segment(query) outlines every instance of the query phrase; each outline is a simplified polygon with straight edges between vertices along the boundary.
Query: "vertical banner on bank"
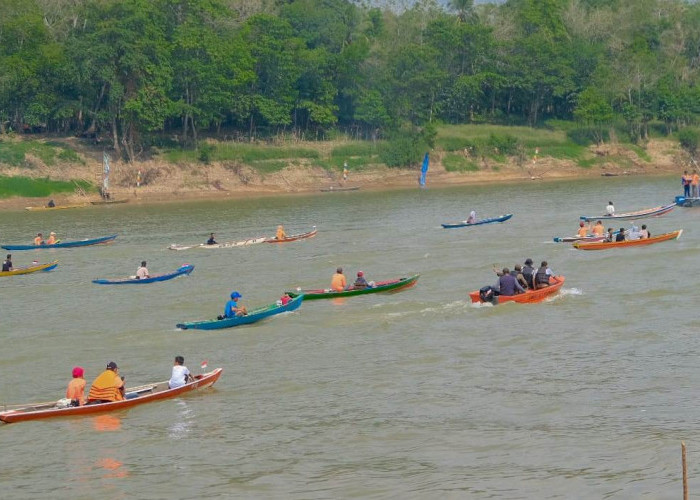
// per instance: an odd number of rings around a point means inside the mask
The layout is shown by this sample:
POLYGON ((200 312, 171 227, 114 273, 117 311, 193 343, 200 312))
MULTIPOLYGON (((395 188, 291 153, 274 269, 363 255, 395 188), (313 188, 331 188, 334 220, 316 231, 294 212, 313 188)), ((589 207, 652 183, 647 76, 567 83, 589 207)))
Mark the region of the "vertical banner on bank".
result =
POLYGON ((106 193, 109 188, 109 178, 110 168, 109 161, 110 159, 106 152, 103 152, 103 189, 106 193))
POLYGON ((426 153, 423 162, 419 183, 421 187, 424 187, 426 183, 426 177, 429 166, 429 153, 426 153))

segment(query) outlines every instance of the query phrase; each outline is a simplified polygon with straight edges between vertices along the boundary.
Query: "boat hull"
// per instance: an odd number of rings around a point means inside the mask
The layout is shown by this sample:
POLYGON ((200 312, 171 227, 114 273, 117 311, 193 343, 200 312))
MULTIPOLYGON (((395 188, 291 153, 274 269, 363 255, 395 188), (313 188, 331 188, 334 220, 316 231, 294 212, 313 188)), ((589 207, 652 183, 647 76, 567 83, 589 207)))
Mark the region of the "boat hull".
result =
POLYGON ((554 237, 553 240, 555 242, 577 242, 581 241, 586 242, 594 242, 603 241, 605 238, 605 236, 588 236, 584 237, 576 236, 569 237, 554 237))
POLYGON ((687 198, 683 196, 676 196, 675 201, 676 205, 687 208, 700 206, 700 198, 695 198, 689 197, 687 198))
POLYGON ((595 243, 577 242, 572 245, 579 250, 604 250, 614 248, 618 248, 638 246, 645 246, 661 242, 680 238, 683 231, 682 229, 649 238, 643 239, 628 240, 617 242, 599 242, 595 243))
POLYGON ((633 212, 625 213, 609 216, 610 215, 594 216, 580 216, 580 219, 585 221, 604 220, 633 220, 651 217, 658 217, 667 214, 675 208, 676 203, 633 212))
POLYGON ((338 187, 330 186, 329 187, 323 188, 320 189, 321 192, 335 192, 352 191, 356 191, 360 189, 360 187, 358 186, 338 187))
POLYGON ((303 295, 307 301, 310 300, 327 299, 343 297, 347 297, 377 293, 400 291, 415 286, 420 275, 415 275, 410 277, 384 281, 376 283, 374 287, 368 288, 349 289, 342 291, 335 291, 327 289, 305 290, 301 290, 287 291, 286 293, 292 297, 303 295))
MULTIPOLYGON (((524 293, 511 296, 498 295, 496 303, 500 304, 504 302, 529 303, 536 303, 544 301, 547 297, 551 296, 559 291, 565 282, 565 276, 558 276, 558 277, 550 279, 550 286, 536 290, 529 290, 524 293)), ((481 298, 478 290, 468 293, 472 303, 485 303, 481 298)))
POLYGON ((1 248, 8 250, 17 251, 42 249, 61 248, 71 248, 96 245, 101 244, 108 244, 113 242, 117 235, 113 235, 97 238, 63 242, 49 245, 48 244, 40 245, 3 245, 1 248))
POLYGON ((212 245, 203 244, 191 245, 181 245, 173 244, 168 247, 171 250, 181 251, 195 248, 204 249, 215 249, 230 248, 253 245, 263 243, 268 239, 265 237, 259 237, 239 241, 219 243, 212 245))
POLYGON ((41 206, 35 206, 25 207, 25 210, 32 211, 48 211, 69 209, 86 207, 90 205, 89 203, 80 203, 78 204, 60 205, 55 207, 41 206))
POLYGON ((247 324, 251 324, 275 315, 296 310, 301 306, 304 296, 300 295, 292 299, 288 304, 284 305, 271 304, 267 306, 250 311, 247 315, 229 318, 209 320, 194 322, 180 323, 176 325, 177 328, 185 330, 189 329, 212 330, 230 328, 247 324))
POLYGON ((291 235, 284 238, 280 240, 275 237, 265 239, 265 243, 285 243, 314 237, 317 233, 317 229, 313 228, 311 231, 295 235, 291 235))
POLYGON ((473 223, 468 223, 464 221, 456 223, 441 224, 443 228, 449 229, 450 228, 456 228, 476 226, 494 223, 504 222, 512 218, 513 214, 506 214, 501 216, 491 218, 483 219, 473 223))
POLYGON ((13 269, 12 271, 8 271, 0 272, 0 277, 4 277, 11 276, 28 274, 40 271, 50 271, 56 268, 58 264, 58 261, 54 261, 49 263, 23 267, 13 269))
POLYGON ((29 405, 25 407, 0 412, 0 421, 11 423, 57 417, 74 416, 119 411, 150 402, 163 399, 173 398, 192 391, 203 389, 212 385, 218 380, 222 372, 222 368, 217 368, 211 372, 198 376, 194 381, 176 389, 169 389, 167 381, 126 389, 127 400, 65 408, 56 408, 55 403, 33 406, 29 405))
POLYGON ((170 280, 179 276, 188 275, 193 271, 194 265, 187 264, 182 266, 173 272, 141 279, 126 278, 118 279, 97 279, 92 281, 92 283, 103 285, 141 284, 160 282, 170 280))

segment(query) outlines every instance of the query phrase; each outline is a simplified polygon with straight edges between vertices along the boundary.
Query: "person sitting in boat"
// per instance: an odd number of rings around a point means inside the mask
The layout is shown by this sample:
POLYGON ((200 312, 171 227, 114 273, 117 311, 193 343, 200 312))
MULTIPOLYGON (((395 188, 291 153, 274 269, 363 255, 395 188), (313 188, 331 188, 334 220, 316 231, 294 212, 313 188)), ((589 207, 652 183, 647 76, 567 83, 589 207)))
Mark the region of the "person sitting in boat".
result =
POLYGON ((633 225, 629 233, 629 239, 632 240, 640 239, 641 237, 641 233, 638 226, 634 225, 633 225))
POLYGON ((184 366, 184 357, 180 356, 176 356, 172 370, 171 377, 168 383, 170 389, 181 387, 190 382, 194 381, 194 378, 186 366, 184 366))
POLYGON ((612 201, 609 201, 609 203, 607 207, 606 208, 606 215, 609 216, 614 216, 615 214, 615 208, 612 201))
POLYGON ((618 233, 615 238, 615 241, 618 242, 625 241, 625 228, 623 228, 621 227, 618 233))
POLYGON ((148 278, 150 277, 149 272, 146 266, 147 262, 146 261, 142 261, 140 267, 137 269, 136 274, 136 279, 143 279, 148 278))
POLYGON ((585 224, 582 220, 579 224, 579 228, 577 234, 578 238, 579 237, 585 238, 586 237, 588 233, 588 229, 587 229, 585 224))
POLYGON ((51 198, 48 202, 47 207, 50 208, 54 208, 56 206, 54 200, 52 199, 51 198))
POLYGON ((603 225, 602 221, 598 220, 591 230, 591 233, 595 236, 601 237, 605 235, 605 229, 603 225))
POLYGON ((6 258, 2 265, 2 272, 8 272, 13 270, 13 265, 11 259, 11 254, 7 254, 6 258))
POLYGON ((83 377, 84 373, 83 367, 77 366, 72 369, 72 380, 69 382, 66 393, 66 398, 71 400, 70 406, 82 406, 86 403, 86 399, 84 393, 86 382, 83 377))
POLYGON ((282 240, 286 238, 286 235, 283 225, 278 225, 276 233, 276 239, 278 240, 282 240))
POLYGON ((237 291, 233 291, 230 296, 230 300, 226 304, 224 314, 223 316, 219 316, 218 319, 232 318, 238 316, 243 316, 247 314, 247 310, 246 307, 241 305, 239 307, 238 300, 243 296, 237 291))
POLYGON ((524 293, 525 291, 518 281, 513 275, 508 268, 503 268, 502 272, 497 282, 495 287, 498 291, 499 295, 510 296, 514 295, 517 293, 524 293))
POLYGON ((517 281, 521 286, 522 288, 526 290, 528 288, 528 284, 522 272, 522 268, 520 264, 516 264, 513 271, 511 271, 511 275, 515 277, 517 281))
POLYGON ((536 289, 544 288, 550 286, 550 278, 554 278, 555 276, 552 270, 548 266, 547 261, 543 261, 535 274, 535 283, 536 289))
POLYGON ((640 239, 647 239, 651 236, 648 230, 646 225, 644 224, 641 229, 640 234, 640 239))
POLYGON ((119 376, 119 370, 117 364, 112 361, 107 364, 106 369, 96 378, 91 387, 88 396, 88 404, 103 403, 107 402, 120 401, 124 400, 124 378, 119 376))
POLYGON ((533 262, 531 258, 527 258, 524 263, 522 270, 522 274, 527 286, 530 290, 535 288, 534 283, 535 270, 532 266, 533 262))
POLYGON ((34 240, 34 245, 37 246, 44 245, 45 243, 43 239, 43 235, 42 233, 38 233, 34 240))
POLYGON ((335 291, 342 291, 346 289, 347 285, 346 278, 343 273, 342 267, 338 267, 335 274, 332 277, 331 285, 331 289, 335 291))
POLYGON ((352 286, 355 288, 366 288, 370 285, 368 283, 364 277, 364 275, 363 271, 358 271, 356 279, 352 286))
POLYGON ((286 293, 282 295, 278 302, 278 305, 283 306, 285 306, 291 302, 292 298, 286 293))
POLYGON ((615 240, 614 229, 609 227, 604 241, 607 242, 611 242, 615 240))
POLYGON ((476 213, 474 210, 472 210, 467 220, 466 219, 466 223, 471 224, 477 222, 476 213))
POLYGON ((55 244, 59 241, 56 238, 56 233, 52 231, 50 234, 49 238, 46 240, 46 244, 51 245, 55 244))
POLYGON ((210 236, 206 243, 206 245, 214 245, 219 244, 215 241, 215 237, 214 233, 210 233, 210 236))

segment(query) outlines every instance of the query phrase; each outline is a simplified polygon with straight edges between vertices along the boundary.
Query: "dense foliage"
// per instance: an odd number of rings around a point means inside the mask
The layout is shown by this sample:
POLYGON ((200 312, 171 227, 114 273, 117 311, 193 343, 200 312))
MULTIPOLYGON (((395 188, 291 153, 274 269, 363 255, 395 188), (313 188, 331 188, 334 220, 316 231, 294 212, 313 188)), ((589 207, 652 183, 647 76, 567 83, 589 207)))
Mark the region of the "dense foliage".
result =
MULTIPOLYGON (((455 0, 447 7, 425 0, 404 9, 382 9, 344 0, 0 0, 0 133, 35 130, 94 136, 109 141, 118 154, 132 160, 144 146, 169 142, 194 145, 202 135, 251 139, 289 133, 306 139, 325 138, 338 129, 358 138, 398 137, 400 141, 412 141, 428 123, 494 123, 540 125, 551 119, 579 121, 594 140, 605 140, 611 123, 620 122, 633 141, 646 139, 651 122, 663 123, 666 134, 697 123, 700 113, 700 3, 682 0, 521 0, 474 6, 472 0, 455 0)), ((390 159, 397 155, 387 148, 382 154, 390 159)))

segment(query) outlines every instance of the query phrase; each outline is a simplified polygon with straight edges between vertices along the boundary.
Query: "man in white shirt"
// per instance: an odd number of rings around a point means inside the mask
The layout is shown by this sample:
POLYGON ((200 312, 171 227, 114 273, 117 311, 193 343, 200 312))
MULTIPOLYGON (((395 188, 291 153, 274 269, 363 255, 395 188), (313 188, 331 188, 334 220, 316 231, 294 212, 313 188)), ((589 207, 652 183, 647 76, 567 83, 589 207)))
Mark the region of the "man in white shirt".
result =
POLYGON ((184 358, 181 356, 176 356, 175 359, 174 365, 172 369, 171 379, 169 381, 169 388, 172 389, 183 386, 187 383, 195 380, 186 366, 184 366, 184 358))
POLYGON ((141 261, 141 266, 137 269, 136 276, 137 279, 141 279, 148 278, 149 274, 148 270, 146 266, 146 261, 141 261))
POLYGON ((606 215, 610 216, 614 216, 615 214, 615 208, 612 201, 609 201, 609 203, 607 207, 606 208, 606 215))

